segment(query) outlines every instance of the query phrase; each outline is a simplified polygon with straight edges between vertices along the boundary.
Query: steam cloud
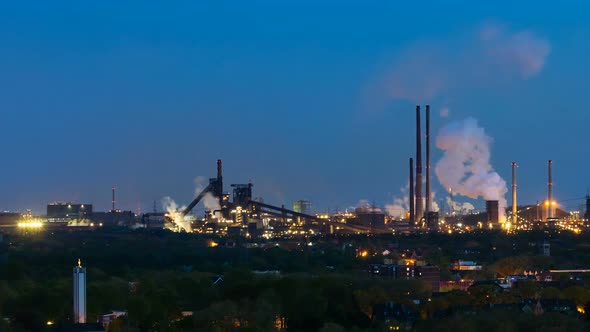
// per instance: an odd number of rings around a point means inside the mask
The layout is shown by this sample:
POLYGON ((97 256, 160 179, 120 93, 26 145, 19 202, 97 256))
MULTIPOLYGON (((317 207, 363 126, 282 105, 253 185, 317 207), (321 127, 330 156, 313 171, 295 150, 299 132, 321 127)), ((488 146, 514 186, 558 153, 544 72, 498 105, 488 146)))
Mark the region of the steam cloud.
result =
MULTIPOLYGON (((171 197, 167 196, 162 199, 162 205, 164 209, 177 226, 182 230, 187 232, 191 232, 192 228, 190 222, 186 221, 182 215, 182 211, 187 207, 185 206, 180 207, 171 197)), ((166 227, 170 228, 171 224, 166 227)))
MULTIPOLYGON (((187 232, 192 232, 191 223, 182 216, 182 212, 187 206, 179 206, 171 197, 167 196, 162 199, 162 205, 164 209, 178 227, 187 232)), ((207 210, 213 211, 220 210, 219 202, 215 196, 208 192, 203 197, 202 201, 207 210)), ((195 180, 196 187, 195 192, 195 197, 203 191, 205 187, 203 185, 205 178, 199 176, 195 180)), ((215 217, 220 218, 221 216, 218 211, 215 217)), ((167 228, 173 228, 173 225, 168 225, 167 228)))
POLYGON ((445 188, 451 188, 455 193, 475 199, 481 197, 487 200, 498 200, 501 214, 507 205, 506 199, 507 187, 506 183, 497 172, 495 172, 490 164, 490 147, 492 140, 478 124, 474 118, 468 118, 462 121, 453 122, 442 129, 436 139, 436 146, 445 152, 443 156, 436 165, 435 172, 438 179, 445 188))
POLYGON ((446 197, 446 202, 449 207, 451 211, 456 212, 463 215, 471 212, 475 210, 475 208, 471 203, 467 202, 460 202, 452 200, 450 197, 446 197))
MULTIPOLYGON (((407 213, 409 212, 409 183, 404 187, 400 188, 401 196, 403 198, 394 197, 393 204, 388 204, 384 207, 389 215, 395 218, 405 218, 407 213)), ((433 190, 431 193, 432 198, 431 203, 433 212, 439 212, 439 206, 435 199, 436 194, 433 190)), ((425 206, 425 196, 423 199, 423 206, 425 206)))
MULTIPOLYGON (((209 192, 207 192, 203 198, 202 202, 206 209, 213 211, 217 211, 221 209, 218 199, 214 195, 209 192)), ((195 177, 195 183, 196 187, 195 192, 195 197, 201 193, 205 188, 204 184, 206 179, 201 176, 195 177)), ((216 212, 215 216, 219 219, 221 216, 219 212, 216 212)))
MULTIPOLYGON (((386 70, 379 83, 381 98, 404 100, 420 103, 442 95, 472 87, 486 87, 493 82, 508 82, 515 78, 527 79, 539 73, 544 67, 551 50, 550 42, 529 30, 510 31, 505 25, 488 23, 477 29, 466 38, 448 38, 455 43, 443 43, 432 41, 424 41, 411 45, 400 51, 386 70)), ((379 98, 371 94, 370 99, 379 98)), ((380 103, 387 104, 386 100, 380 103)))

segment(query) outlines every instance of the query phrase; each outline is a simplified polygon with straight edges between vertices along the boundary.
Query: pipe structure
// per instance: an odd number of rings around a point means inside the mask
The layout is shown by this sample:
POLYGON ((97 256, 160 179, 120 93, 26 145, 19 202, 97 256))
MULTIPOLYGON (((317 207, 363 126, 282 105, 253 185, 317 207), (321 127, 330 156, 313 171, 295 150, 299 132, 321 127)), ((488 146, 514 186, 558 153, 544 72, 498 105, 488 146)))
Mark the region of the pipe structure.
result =
POLYGON ((422 161, 421 138, 421 129, 420 108, 419 104, 416 107, 416 166, 415 199, 415 224, 419 223, 423 216, 423 205, 422 188, 423 184, 422 175, 422 161))
POLYGON ((215 191, 215 196, 217 196, 219 202, 219 206, 223 208, 223 186, 222 165, 222 160, 218 158, 217 163, 217 181, 215 191))
POLYGON ((425 209, 427 216, 432 210, 431 201, 432 199, 431 194, 430 161, 430 105, 426 105, 426 137, 425 135, 426 143, 426 176, 425 205, 425 209))
POLYGON ((114 187, 112 187, 112 211, 114 212, 116 209, 116 198, 115 193, 116 195, 116 188, 114 187))
POLYGON ((553 209, 554 205, 553 196, 553 192, 552 171, 552 160, 548 160, 548 198, 547 205, 548 211, 547 218, 550 219, 554 217, 553 209))
POLYGON ((516 162, 512 162, 512 223, 514 226, 517 222, 517 193, 516 174, 516 170, 517 164, 516 162))
POLYGON ((409 210, 410 215, 409 217, 410 223, 411 225, 414 221, 415 211, 415 207, 414 202, 415 204, 414 187, 414 171, 413 158, 409 158, 409 166, 410 170, 409 177, 409 210))

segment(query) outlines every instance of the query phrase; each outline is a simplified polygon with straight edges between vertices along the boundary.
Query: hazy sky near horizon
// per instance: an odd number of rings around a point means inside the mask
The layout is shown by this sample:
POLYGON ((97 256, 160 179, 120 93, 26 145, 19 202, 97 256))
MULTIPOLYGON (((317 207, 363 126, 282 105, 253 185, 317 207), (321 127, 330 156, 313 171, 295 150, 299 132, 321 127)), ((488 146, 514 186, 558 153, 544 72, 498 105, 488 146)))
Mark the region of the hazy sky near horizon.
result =
MULTIPOLYGON (((561 5, 549 1, 497 2, 486 4, 470 1, 424 1, 415 3, 396 1, 293 1, 18 1, 0 3, 0 210, 32 210, 43 213, 45 204, 52 201, 93 202, 97 211, 110 208, 110 187, 119 187, 119 208, 151 210, 153 203, 169 195, 180 204, 188 204, 194 196, 196 176, 214 177, 216 158, 224 161, 226 192, 231 184, 253 181, 255 194, 271 204, 289 204, 296 199, 311 199, 318 210, 350 207, 363 198, 380 206, 391 203, 407 182, 408 158, 414 155, 414 104, 433 105, 432 129, 434 135, 448 123, 474 117, 492 139, 491 165, 508 183, 511 161, 518 161, 519 203, 533 203, 546 197, 546 159, 554 160, 555 197, 571 209, 577 208, 590 185, 588 142, 589 115, 586 107, 590 83, 588 3, 580 1, 561 5)), ((433 167, 443 154, 433 146, 433 167)), ((439 200, 444 190, 435 179, 434 189, 439 200)))

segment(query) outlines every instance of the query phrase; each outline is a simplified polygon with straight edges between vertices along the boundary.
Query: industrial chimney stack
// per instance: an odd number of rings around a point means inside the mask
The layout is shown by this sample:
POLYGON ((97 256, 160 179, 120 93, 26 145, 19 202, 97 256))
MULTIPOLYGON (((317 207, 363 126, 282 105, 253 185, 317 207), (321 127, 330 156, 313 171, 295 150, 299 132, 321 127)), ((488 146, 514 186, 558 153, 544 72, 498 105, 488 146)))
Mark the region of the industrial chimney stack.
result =
POLYGON ((415 194, 415 224, 419 223, 423 216, 423 205, 422 188, 423 184, 422 177, 422 162, 421 139, 421 128, 420 111, 420 107, 418 104, 416 107, 416 171, 415 194))
POLYGON ((517 220, 517 193, 516 174, 516 170, 517 164, 516 162, 512 162, 512 224, 516 226, 517 220))
POLYGON ((414 202, 415 204, 414 187, 414 171, 413 158, 409 158, 409 166, 410 170, 409 177, 409 211, 410 215, 409 218, 410 224, 414 224, 415 211, 415 207, 414 202))
POLYGON ((223 207, 223 187, 222 166, 222 160, 218 158, 217 163, 217 188, 215 188, 217 198, 218 198, 220 207, 223 207))
POLYGON ((430 161, 430 105, 426 105, 426 137, 425 135, 426 141, 426 177, 425 206, 425 210, 427 217, 429 212, 432 212, 431 199, 432 199, 431 194, 430 161))
POLYGON ((114 187, 112 187, 112 212, 115 212, 116 210, 116 195, 115 197, 116 192, 116 188, 114 187))
POLYGON ((552 171, 552 160, 548 160, 548 196, 547 207, 548 209, 547 218, 550 219, 554 218, 554 211, 553 192, 552 171))

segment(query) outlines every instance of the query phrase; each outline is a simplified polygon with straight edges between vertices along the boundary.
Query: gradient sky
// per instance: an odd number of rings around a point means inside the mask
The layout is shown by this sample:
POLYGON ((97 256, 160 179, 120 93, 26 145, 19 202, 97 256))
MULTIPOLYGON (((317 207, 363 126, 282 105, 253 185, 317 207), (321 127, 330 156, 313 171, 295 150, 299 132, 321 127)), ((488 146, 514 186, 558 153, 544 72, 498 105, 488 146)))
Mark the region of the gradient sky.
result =
MULTIPOLYGON (((193 199, 196 176, 213 177, 216 158, 224 159, 226 184, 253 181, 256 195, 273 204, 288 204, 297 199, 311 199, 318 210, 350 207, 363 198, 382 206, 393 201, 407 181, 407 160, 414 152, 413 99, 395 98, 387 90, 392 68, 405 65, 401 57, 435 59, 441 49, 441 61, 434 64, 454 78, 453 85, 419 102, 432 104, 434 114, 446 107, 450 112, 449 118, 433 117, 433 133, 450 121, 473 116, 493 139, 492 165, 508 181, 511 161, 519 162, 519 202, 533 203, 546 197, 546 159, 554 159, 555 195, 575 209, 590 186, 588 142, 589 115, 587 101, 590 80, 588 4, 582 1, 559 7, 553 1, 495 2, 486 5, 470 1, 424 1, 420 2, 384 1, 294 1, 39 1, 5 1, 0 4, 0 209, 43 212, 47 202, 72 200, 94 203, 97 210, 109 209, 111 185, 119 188, 119 208, 151 210, 153 201, 169 195, 184 205, 193 199), (484 62, 463 66, 460 58, 471 50, 473 37, 488 23, 500 28, 508 35, 526 31, 551 45, 541 70, 525 78, 518 74, 494 75, 499 67, 484 62), (485 74, 469 76, 475 66, 485 74)), ((425 64, 415 74, 427 76, 431 64, 425 64)), ((434 161, 440 159, 440 151, 433 152, 434 161)))

